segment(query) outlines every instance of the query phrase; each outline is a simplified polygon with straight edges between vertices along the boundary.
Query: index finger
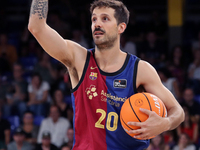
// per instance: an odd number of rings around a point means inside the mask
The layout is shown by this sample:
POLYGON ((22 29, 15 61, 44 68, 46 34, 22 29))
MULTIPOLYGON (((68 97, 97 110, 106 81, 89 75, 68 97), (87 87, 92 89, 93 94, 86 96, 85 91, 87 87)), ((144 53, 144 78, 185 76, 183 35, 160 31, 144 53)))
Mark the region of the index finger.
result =
POLYGON ((142 122, 129 122, 126 124, 134 126, 138 126, 141 127, 142 126, 142 122))

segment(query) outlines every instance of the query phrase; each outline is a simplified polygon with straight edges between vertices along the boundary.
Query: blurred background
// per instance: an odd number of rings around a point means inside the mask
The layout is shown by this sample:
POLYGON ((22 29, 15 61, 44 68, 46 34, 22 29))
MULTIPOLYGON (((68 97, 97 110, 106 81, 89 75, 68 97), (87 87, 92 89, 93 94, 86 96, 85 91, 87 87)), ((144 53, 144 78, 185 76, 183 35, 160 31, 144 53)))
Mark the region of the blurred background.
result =
MULTIPOLYGON (((60 63, 51 57, 43 50, 35 39, 27 29, 31 0, 8 0, 0 2, 0 150, 16 150, 12 146, 15 144, 22 147, 25 145, 27 150, 36 149, 40 149, 45 145, 55 149, 66 150, 71 148, 73 141, 73 111, 71 103, 70 94, 71 85, 67 69, 60 63), (52 124, 51 120, 57 124, 63 126, 62 130, 52 124), (37 100, 37 103, 32 101, 37 100)), ((172 131, 168 131, 152 139, 148 150, 199 150, 200 144, 199 130, 200 120, 200 52, 200 0, 143 0, 137 1, 123 0, 130 12, 130 18, 128 26, 121 39, 121 50, 131 53, 152 64, 157 71, 163 83, 174 95, 184 109, 186 116, 185 121, 176 129, 172 131)), ((49 0, 49 10, 47 23, 54 29, 64 38, 72 40, 89 49, 95 47, 91 35, 91 22, 89 9, 92 0, 49 0)))

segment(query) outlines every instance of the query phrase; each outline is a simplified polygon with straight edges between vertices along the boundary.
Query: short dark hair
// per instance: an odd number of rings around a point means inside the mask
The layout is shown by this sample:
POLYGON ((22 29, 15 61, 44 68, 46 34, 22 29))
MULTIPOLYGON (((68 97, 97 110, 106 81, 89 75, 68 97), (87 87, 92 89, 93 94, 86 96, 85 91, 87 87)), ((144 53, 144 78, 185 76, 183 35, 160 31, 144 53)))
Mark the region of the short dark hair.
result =
POLYGON ((31 114, 34 118, 35 115, 32 111, 28 110, 27 110, 23 113, 23 117, 25 114, 31 114))
POLYGON ((105 7, 109 8, 113 8, 115 11, 114 17, 116 18, 118 24, 122 23, 123 22, 127 24, 128 24, 130 14, 127 8, 121 1, 115 0, 97 0, 95 1, 91 4, 90 11, 92 15, 93 10, 98 7, 99 8, 105 7))

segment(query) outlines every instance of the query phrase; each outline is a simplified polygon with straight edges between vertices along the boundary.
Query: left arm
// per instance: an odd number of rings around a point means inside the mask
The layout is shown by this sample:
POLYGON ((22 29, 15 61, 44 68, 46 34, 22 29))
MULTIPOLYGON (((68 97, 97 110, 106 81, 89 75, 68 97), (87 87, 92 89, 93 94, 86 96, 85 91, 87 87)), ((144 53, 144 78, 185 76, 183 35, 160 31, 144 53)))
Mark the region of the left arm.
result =
POLYGON ((184 112, 182 108, 172 94, 168 89, 164 87, 157 73, 153 67, 148 63, 144 61, 139 61, 138 68, 137 78, 136 83, 137 88, 141 85, 145 88, 146 92, 151 93, 155 95, 162 100, 165 105, 167 109, 168 115, 168 117, 164 118, 161 117, 155 113, 155 112, 144 109, 141 110, 142 112, 147 114, 150 117, 144 122, 134 122, 128 123, 131 125, 138 126, 142 127, 139 129, 130 131, 130 133, 139 134, 141 134, 134 137, 136 138, 147 139, 148 139, 161 133, 168 130, 172 130, 176 128, 184 119, 184 112))
POLYGON ((4 131, 5 139, 5 144, 8 145, 10 141, 10 129, 8 129, 4 131))

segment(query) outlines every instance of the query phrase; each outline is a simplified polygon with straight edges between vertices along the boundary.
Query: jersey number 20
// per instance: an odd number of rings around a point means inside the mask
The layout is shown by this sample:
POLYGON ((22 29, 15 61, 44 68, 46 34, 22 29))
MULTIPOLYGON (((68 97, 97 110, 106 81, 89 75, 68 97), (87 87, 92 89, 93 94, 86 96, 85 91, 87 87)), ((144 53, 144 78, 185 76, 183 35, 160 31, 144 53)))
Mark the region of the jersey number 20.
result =
MULTIPOLYGON (((107 118, 106 122, 106 126, 107 130, 111 131, 115 131, 117 129, 118 119, 118 114, 114 112, 109 112, 107 118), (113 126, 111 126, 111 121, 112 117, 114 119, 113 122, 113 126)), ((104 129, 106 127, 102 124, 101 124, 104 119, 106 118, 106 112, 102 109, 98 109, 97 108, 96 113, 101 113, 101 115, 99 119, 95 124, 95 127, 98 128, 104 129)))

